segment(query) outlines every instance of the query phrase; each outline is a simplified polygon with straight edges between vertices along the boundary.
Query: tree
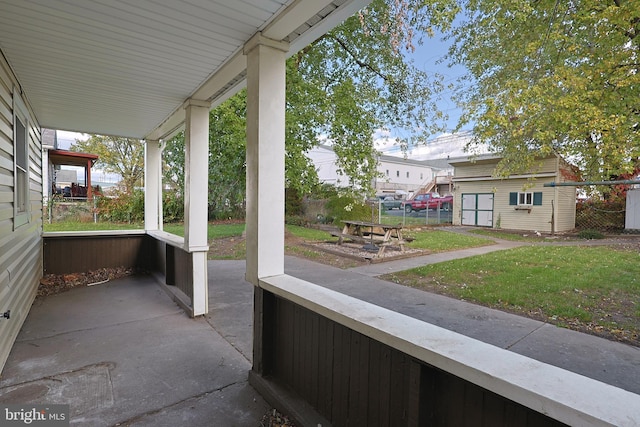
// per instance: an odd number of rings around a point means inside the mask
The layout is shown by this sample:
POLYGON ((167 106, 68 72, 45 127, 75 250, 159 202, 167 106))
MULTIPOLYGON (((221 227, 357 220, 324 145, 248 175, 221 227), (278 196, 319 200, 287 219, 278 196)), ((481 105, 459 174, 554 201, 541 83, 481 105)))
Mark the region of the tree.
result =
MULTIPOLYGON (((209 117, 209 176, 208 195, 209 217, 214 218, 237 217, 242 215, 246 183, 245 149, 246 145, 246 92, 242 91, 211 111, 209 117)), ((164 180, 184 194, 184 134, 181 133, 169 141, 163 151, 164 169, 164 180)))
POLYGON ((508 0, 467 0, 464 5, 465 15, 453 33, 455 44, 450 53, 453 61, 465 65, 470 72, 470 85, 458 96, 466 111, 463 121, 475 123, 476 142, 488 142, 492 150, 503 157, 497 172, 502 175, 535 169, 538 157, 558 153, 579 167, 586 180, 608 179, 631 171, 637 166, 640 155, 640 36, 640 2, 632 0, 508 0))
MULTIPOLYGON (((322 140, 331 143, 338 159, 338 169, 349 179, 355 192, 369 194, 373 180, 377 173, 377 156, 373 136, 376 129, 392 127, 399 136, 396 142, 405 147, 416 141, 424 140, 431 133, 444 129, 446 117, 436 109, 435 96, 443 88, 442 76, 428 75, 417 68, 406 53, 413 51, 414 43, 422 43, 431 30, 431 25, 446 28, 458 9, 454 0, 404 1, 374 0, 366 9, 291 57, 287 62, 286 99, 286 186, 301 194, 307 194, 318 182, 314 167, 305 154, 322 140)), ((211 112, 211 169, 210 202, 216 210, 223 203, 236 203, 244 189, 244 119, 246 96, 244 90, 211 112)), ((165 151, 165 158, 170 157, 178 165, 184 162, 170 143, 165 151)), ((181 142, 175 140, 175 147, 179 150, 181 142)))
MULTIPOLYGON (((392 1, 374 0, 368 7, 293 56, 288 62, 287 75, 287 169, 288 185, 299 186, 305 182, 300 177, 311 177, 309 164, 305 166, 302 154, 318 144, 319 135, 331 143, 337 157, 338 170, 348 177, 354 189, 366 193, 370 192, 372 180, 377 174, 377 155, 373 139, 374 132, 382 128, 391 128, 398 137, 396 142, 403 147, 427 139, 428 135, 445 129, 446 117, 437 109, 437 94, 444 89, 443 76, 427 74, 416 67, 409 55, 417 44, 423 43, 435 27, 446 29, 458 10, 456 2, 448 0, 408 1, 392 1)), ((304 193, 309 187, 299 189, 304 193)))
POLYGON ((118 174, 122 177, 122 182, 124 190, 127 194, 131 194, 136 186, 143 186, 142 182, 144 174, 144 143, 139 140, 128 138, 96 135, 92 135, 88 140, 78 140, 69 148, 73 151, 87 152, 98 155, 99 159, 96 162, 96 166, 103 168, 106 172, 118 174))

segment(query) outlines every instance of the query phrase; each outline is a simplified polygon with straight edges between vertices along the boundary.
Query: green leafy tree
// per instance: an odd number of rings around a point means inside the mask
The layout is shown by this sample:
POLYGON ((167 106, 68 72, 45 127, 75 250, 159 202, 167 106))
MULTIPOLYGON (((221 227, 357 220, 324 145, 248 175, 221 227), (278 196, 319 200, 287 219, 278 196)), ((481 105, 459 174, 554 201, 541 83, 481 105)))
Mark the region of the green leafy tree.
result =
MULTIPOLYGON (((403 147, 426 140, 430 134, 444 130, 447 118, 437 107, 438 94, 444 89, 443 76, 428 74, 416 67, 410 56, 416 45, 424 43, 435 27, 441 30, 448 28, 458 9, 455 1, 443 0, 417 1, 392 1, 374 0, 368 7, 293 56, 288 62, 287 75, 287 158, 300 159, 302 154, 317 144, 319 135, 330 141, 337 156, 337 165, 340 172, 348 177, 353 187, 365 193, 369 192, 373 179, 377 174, 377 154, 372 136, 376 130, 390 128, 398 136, 396 142, 403 147)), ((298 171, 287 176, 300 178, 313 175, 298 171)))
MULTIPOLYGON (((213 219, 225 218, 229 216, 238 217, 243 215, 246 180, 245 150, 246 144, 246 95, 244 90, 210 112, 209 131, 209 176, 208 195, 209 217, 213 219)), ((184 195, 184 134, 181 133, 167 143, 163 151, 164 171, 164 182, 184 195)))
POLYGON ((606 179, 633 171, 640 157, 640 135, 638 127, 640 114, 640 2, 632 0, 525 0, 467 0, 464 5, 465 12, 454 32, 455 44, 451 52, 452 61, 465 65, 471 73, 459 98, 467 110, 463 122, 474 122, 477 142, 488 142, 492 150, 504 157, 497 171, 503 175, 537 168, 536 156, 558 153, 578 166, 586 179, 606 179))
MULTIPOLYGON (((437 94, 444 89, 443 76, 427 74, 416 67, 409 55, 417 44, 423 43, 432 32, 432 26, 447 28, 458 9, 454 0, 394 1, 374 0, 366 9, 291 57, 286 63, 286 130, 285 185, 299 194, 308 194, 319 184, 314 166, 305 154, 322 140, 330 142, 336 154, 339 171, 348 177, 355 193, 368 194, 377 171, 377 154, 372 136, 380 128, 393 128, 398 137, 397 143, 404 147, 427 138, 431 133, 445 129, 446 117, 436 108, 437 94)), ((242 204, 245 189, 246 105, 246 92, 242 90, 210 113, 210 169, 209 202, 212 213, 231 211, 242 204)), ((169 166, 165 177, 181 186, 184 178, 183 136, 179 136, 167 144, 163 155, 169 166)))
POLYGON ((123 189, 127 194, 131 194, 136 186, 142 186, 144 174, 144 143, 139 140, 128 138, 96 135, 92 135, 88 140, 78 140, 69 148, 73 151, 84 152, 95 154, 100 157, 96 162, 96 166, 101 168, 110 173, 114 173, 121 176, 123 189))

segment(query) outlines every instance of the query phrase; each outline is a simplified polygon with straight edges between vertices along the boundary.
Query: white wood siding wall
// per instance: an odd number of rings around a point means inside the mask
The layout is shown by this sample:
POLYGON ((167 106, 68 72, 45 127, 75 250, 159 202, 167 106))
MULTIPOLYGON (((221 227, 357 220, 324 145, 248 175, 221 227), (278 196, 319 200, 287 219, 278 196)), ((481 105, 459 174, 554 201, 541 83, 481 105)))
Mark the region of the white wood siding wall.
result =
POLYGON ((422 187, 432 181, 435 175, 432 168, 426 166, 407 163, 403 163, 399 158, 398 162, 393 162, 382 160, 379 163, 377 169, 384 177, 376 179, 376 190, 394 190, 396 189, 415 192, 419 191, 422 187), (409 175, 407 178, 407 172, 409 175))
MULTIPOLYGON (((42 273, 42 173, 41 130, 31 111, 27 111, 29 147, 28 152, 29 174, 29 219, 28 223, 14 229, 14 188, 13 97, 14 90, 19 93, 17 81, 0 53, 0 314, 11 309, 11 319, 0 320, 0 373, 3 368, 14 341, 31 307, 42 273)), ((28 106, 26 98, 22 97, 23 102, 28 106)))
POLYGON ((551 232, 552 200, 554 205, 555 232, 569 231, 575 227, 575 187, 543 187, 543 183, 564 180, 558 172, 558 158, 549 158, 544 161, 541 169, 537 173, 556 173, 554 177, 546 176, 537 178, 531 187, 532 182, 524 178, 492 179, 476 181, 464 181, 465 178, 491 177, 496 163, 473 164, 456 165, 455 172, 454 208, 453 217, 454 224, 461 224, 461 199, 463 194, 494 193, 494 201, 493 227, 512 230, 537 231, 547 233, 551 232), (526 192, 542 192, 542 206, 532 206, 530 210, 516 210, 514 206, 509 205, 509 193, 514 192, 522 192, 526 185, 526 192))

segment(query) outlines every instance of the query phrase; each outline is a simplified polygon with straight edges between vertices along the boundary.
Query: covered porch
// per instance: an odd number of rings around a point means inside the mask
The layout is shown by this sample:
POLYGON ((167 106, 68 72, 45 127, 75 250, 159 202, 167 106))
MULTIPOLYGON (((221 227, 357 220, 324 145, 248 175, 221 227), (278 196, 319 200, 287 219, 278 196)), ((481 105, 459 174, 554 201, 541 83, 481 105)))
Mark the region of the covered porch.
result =
MULTIPOLYGON (((128 373, 154 379, 160 388, 158 396, 136 383, 122 388, 133 400, 118 405, 107 396, 94 404, 114 419, 147 425, 181 416, 180 423, 189 423, 189 399, 172 400, 170 390, 190 390, 182 396, 216 398, 216 391, 231 388, 237 380, 221 381, 216 367, 237 359, 213 356, 211 352, 233 351, 210 330, 217 329, 217 300, 208 283, 224 275, 207 261, 208 111, 247 85, 247 259, 242 272, 252 294, 250 364, 237 362, 236 379, 249 372, 249 382, 274 404, 295 401, 329 425, 427 425, 452 425, 465 407, 468 424, 513 425, 630 425, 640 418, 639 395, 534 360, 313 283, 323 276, 291 274, 285 270, 284 244, 285 60, 368 3, 360 0, 242 1, 229 6, 204 0, 176 1, 171 7, 124 0, 116 7, 89 1, 81 8, 60 0, 46 2, 14 0, 1 3, 0 48, 15 75, 13 93, 23 94, 40 126, 144 139, 147 145, 145 163, 145 230, 140 232, 41 235, 41 229, 31 233, 43 243, 38 254, 46 273, 60 266, 80 271, 107 266, 129 264, 152 271, 158 282, 187 313, 171 312, 184 329, 146 340, 145 327, 128 331, 138 344, 128 373), (185 129, 185 238, 179 238, 162 231, 161 164, 163 141, 185 129), (172 352, 173 344, 192 332, 201 337, 186 351, 172 352), (74 253, 70 263, 50 263, 59 253, 74 253), (163 411, 169 401, 181 409, 172 414, 163 411), (136 402, 143 402, 144 413, 137 412, 136 402), (381 415, 382 402, 389 412, 381 415), (164 404, 151 405, 153 398, 164 404)), ((55 354, 30 359, 31 366, 59 366, 65 375, 77 372, 116 384, 120 379, 108 365, 118 348, 117 338, 101 341, 94 359, 88 366, 71 354, 64 360, 55 354)), ((147 302, 145 298, 131 300, 131 304, 120 322, 112 322, 108 304, 101 309, 105 330, 138 322, 147 302)), ((16 350, 31 355, 46 351, 28 339, 16 342, 16 350)), ((22 300, 25 305, 11 321, 26 324, 34 288, 22 300)), ((160 314, 172 309, 146 281, 139 285, 159 299, 160 314)), ((24 374, 18 360, 16 385, 31 382, 36 371, 24 374)), ((33 309, 45 325, 61 314, 33 309)), ((65 351, 83 346, 70 334, 65 351)), ((249 396, 261 411, 264 407, 252 390, 243 390, 249 396)), ((91 323, 68 332, 92 334, 91 323)), ((120 305, 127 303, 125 293, 111 298, 120 305)))
POLYGON ((82 425, 212 425, 256 425, 272 406, 294 418, 298 425, 563 425, 547 416, 552 413, 570 425, 633 425, 637 412, 638 349, 532 320, 371 278, 364 269, 343 270, 288 256, 285 260, 285 273, 303 283, 315 282, 316 307, 307 309, 277 288, 272 294, 277 300, 273 324, 280 325, 269 342, 273 371, 267 376, 249 375, 254 355, 253 322, 253 285, 244 280, 244 261, 208 261, 209 313, 192 320, 168 295, 153 275, 134 276, 80 288, 37 300, 7 362, 0 385, 0 403, 70 403, 75 423, 82 425), (546 414, 530 409, 536 405, 545 409, 546 414), (392 337, 388 329, 397 328, 392 337))

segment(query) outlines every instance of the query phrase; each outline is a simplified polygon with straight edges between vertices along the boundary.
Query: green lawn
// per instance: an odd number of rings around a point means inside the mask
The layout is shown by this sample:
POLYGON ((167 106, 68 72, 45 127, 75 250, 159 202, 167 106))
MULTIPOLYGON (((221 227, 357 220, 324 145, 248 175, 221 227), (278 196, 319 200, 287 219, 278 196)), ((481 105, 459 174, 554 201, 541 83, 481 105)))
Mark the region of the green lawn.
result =
POLYGON ((329 233, 325 231, 317 229, 293 225, 286 225, 285 227, 287 231, 294 235, 294 236, 302 238, 309 241, 321 241, 338 240, 329 233))
POLYGON ((472 229, 468 231, 474 234, 506 240, 515 241, 534 242, 547 241, 551 241, 556 240, 546 237, 540 237, 531 232, 527 233, 525 232, 519 233, 515 233, 500 231, 492 229, 472 229))
MULTIPOLYGON (((207 235, 209 241, 216 239, 238 236, 242 235, 245 229, 245 223, 209 223, 207 235)), ((163 225, 164 231, 180 236, 184 236, 184 223, 172 223, 163 225)))
POLYGON ((629 336, 637 342, 640 329, 640 254, 636 251, 626 251, 605 247, 569 246, 526 246, 509 250, 436 264, 388 275, 384 278, 406 285, 448 295, 487 306, 541 318, 565 326, 580 325, 584 329, 604 329, 615 335, 629 336))
POLYGON ((415 239, 408 246, 411 248, 426 249, 432 252, 442 252, 482 246, 494 244, 492 240, 480 237, 471 236, 434 229, 423 229, 419 231, 403 230, 403 236, 407 237, 411 237, 415 239))
POLYGON ((97 222, 99 223, 87 222, 65 221, 63 222, 57 222, 50 224, 44 222, 43 229, 46 232, 80 231, 93 231, 116 230, 139 230, 144 228, 144 224, 125 224, 106 222, 97 222))

